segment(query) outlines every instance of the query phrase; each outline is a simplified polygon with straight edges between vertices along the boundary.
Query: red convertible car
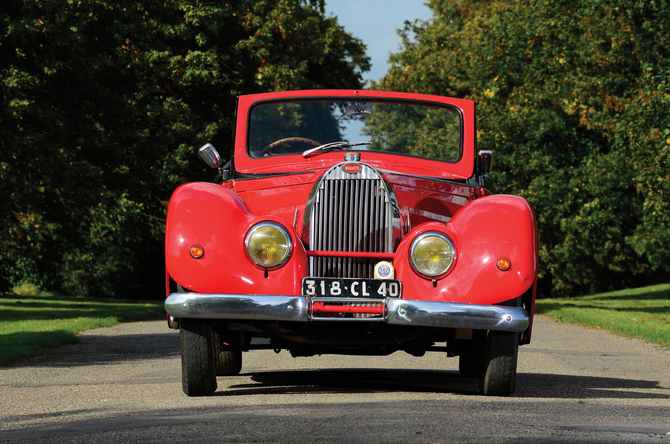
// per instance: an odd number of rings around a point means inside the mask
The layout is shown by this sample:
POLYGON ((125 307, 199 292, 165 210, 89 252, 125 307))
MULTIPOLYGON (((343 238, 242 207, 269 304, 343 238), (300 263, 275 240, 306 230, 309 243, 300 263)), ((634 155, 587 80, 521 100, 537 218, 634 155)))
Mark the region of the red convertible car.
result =
POLYGON ((492 151, 476 151, 475 102, 437 96, 378 91, 314 90, 239 96, 232 159, 225 164, 211 143, 199 149, 204 161, 221 172, 219 183, 187 183, 176 190, 170 200, 166 228, 166 308, 170 328, 180 329, 183 391, 190 396, 211 395, 217 388, 217 376, 239 375, 243 353, 259 349, 288 350, 294 357, 324 354, 387 355, 399 351, 419 356, 432 351, 459 358, 459 371, 466 377, 478 377, 482 394, 505 396, 515 391, 518 346, 530 342, 537 277, 538 248, 535 216, 526 199, 496 193, 488 174, 492 165, 492 151))

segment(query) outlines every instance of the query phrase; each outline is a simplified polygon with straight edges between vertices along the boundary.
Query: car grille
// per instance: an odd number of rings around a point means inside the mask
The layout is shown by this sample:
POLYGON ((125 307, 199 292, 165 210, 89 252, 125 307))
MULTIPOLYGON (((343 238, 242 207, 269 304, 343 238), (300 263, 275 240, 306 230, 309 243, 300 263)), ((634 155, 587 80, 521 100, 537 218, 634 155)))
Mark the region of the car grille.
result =
MULTIPOLYGON (((393 206, 386 183, 375 170, 363 164, 356 164, 361 166, 361 170, 353 174, 344 172, 340 164, 326 173, 313 192, 310 220, 310 250, 352 252, 376 252, 391 253, 393 249, 393 206)), ((381 259, 371 258, 321 257, 310 257, 310 275, 316 277, 373 278, 373 265, 381 259)))

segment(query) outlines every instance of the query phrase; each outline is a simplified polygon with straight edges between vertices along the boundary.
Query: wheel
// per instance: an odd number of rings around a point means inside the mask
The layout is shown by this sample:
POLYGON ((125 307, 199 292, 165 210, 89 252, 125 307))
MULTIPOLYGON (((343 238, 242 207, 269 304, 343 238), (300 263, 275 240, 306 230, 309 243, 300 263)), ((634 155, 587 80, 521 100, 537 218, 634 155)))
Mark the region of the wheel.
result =
POLYGON ((180 335, 182 370, 182 386, 184 393, 190 396, 208 396, 215 392, 217 385, 215 368, 213 331, 209 322, 195 319, 181 318, 180 323, 180 335))
POLYGON ((482 372, 480 378, 480 390, 484 395, 499 396, 507 396, 511 394, 515 391, 519 340, 519 333, 514 333, 494 331, 488 331, 486 338, 483 361, 482 362, 482 372))
POLYGON ((215 365, 216 365, 216 376, 238 376, 242 367, 242 352, 238 350, 236 351, 220 351, 218 354, 215 365))
POLYGON ((214 332, 215 371, 217 376, 238 376, 242 367, 242 351, 238 350, 231 351, 229 350, 222 350, 222 342, 218 334, 214 332))
POLYGON ((318 142, 311 139, 300 137, 289 137, 282 139, 278 140, 272 143, 267 146, 261 151, 260 156, 264 156, 277 147, 283 144, 290 143, 305 143, 310 144, 316 147, 323 145, 318 142))
POLYGON ((483 357, 481 353, 469 353, 467 354, 463 354, 459 356, 459 371, 463 377, 480 377, 481 375, 483 364, 483 357))

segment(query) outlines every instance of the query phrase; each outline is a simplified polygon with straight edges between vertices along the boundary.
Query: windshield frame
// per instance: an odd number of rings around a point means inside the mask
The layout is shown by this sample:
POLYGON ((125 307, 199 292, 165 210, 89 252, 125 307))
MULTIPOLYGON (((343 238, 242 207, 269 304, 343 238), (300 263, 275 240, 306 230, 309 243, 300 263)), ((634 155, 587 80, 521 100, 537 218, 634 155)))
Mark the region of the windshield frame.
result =
MULTIPOLYGON (((423 108, 437 108, 450 110, 458 116, 459 123, 458 130, 458 152, 456 157, 451 160, 423 156, 406 153, 391 151, 356 149, 356 147, 345 147, 337 149, 330 149, 329 152, 357 152, 380 153, 448 163, 453 164, 457 163, 461 160, 463 153, 463 140, 464 136, 463 131, 463 114, 460 108, 453 105, 429 101, 420 101, 409 99, 385 98, 378 98, 372 99, 368 98, 364 103, 373 105, 378 104, 411 105, 423 108)), ((278 98, 258 101, 249 108, 248 115, 246 141, 247 139, 247 155, 252 158, 257 159, 262 159, 251 154, 252 123, 252 116, 255 109, 259 107, 266 106, 270 104, 279 104, 321 102, 335 102, 343 103, 364 102, 358 97, 354 98, 340 97, 319 97, 315 98, 300 98, 284 99, 278 98)), ((290 153, 275 154, 273 157, 284 156, 293 156, 298 152, 290 153)), ((324 142, 322 145, 327 145, 338 141, 324 142)), ((353 143, 360 142, 357 140, 349 140, 353 143)))
POLYGON ((474 168, 475 136, 474 102, 469 100, 418 94, 378 91, 332 90, 307 90, 248 95, 238 97, 238 103, 234 157, 235 169, 243 174, 292 173, 329 167, 343 161, 343 152, 354 152, 361 153, 362 161, 376 167, 402 173, 449 178, 471 178, 474 168), (250 155, 248 149, 251 127, 250 120, 252 111, 255 107, 269 103, 306 102, 316 102, 333 101, 339 102, 404 103, 451 109, 457 113, 460 127, 458 157, 454 160, 446 160, 423 157, 405 153, 379 151, 359 150, 353 148, 328 150, 315 156, 304 158, 302 152, 255 158, 250 155))

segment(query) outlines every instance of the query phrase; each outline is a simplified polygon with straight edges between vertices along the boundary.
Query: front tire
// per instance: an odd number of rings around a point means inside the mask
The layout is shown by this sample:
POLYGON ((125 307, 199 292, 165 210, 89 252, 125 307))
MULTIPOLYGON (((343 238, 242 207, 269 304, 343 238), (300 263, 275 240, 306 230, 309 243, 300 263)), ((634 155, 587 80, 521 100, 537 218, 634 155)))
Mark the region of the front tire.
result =
POLYGON ((509 396, 515 391, 519 340, 519 333, 514 333, 495 331, 489 331, 487 332, 482 371, 480 378, 480 390, 484 395, 495 396, 509 396))
POLYGON ((180 321, 180 335, 182 370, 182 387, 185 394, 189 396, 208 396, 216 391, 217 386, 214 357, 214 342, 212 326, 209 322, 200 320, 183 318, 180 321))
POLYGON ((215 366, 216 376, 238 376, 242 367, 242 351, 238 350, 222 350, 223 343, 218 333, 214 332, 214 346, 215 366))

